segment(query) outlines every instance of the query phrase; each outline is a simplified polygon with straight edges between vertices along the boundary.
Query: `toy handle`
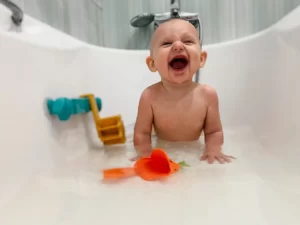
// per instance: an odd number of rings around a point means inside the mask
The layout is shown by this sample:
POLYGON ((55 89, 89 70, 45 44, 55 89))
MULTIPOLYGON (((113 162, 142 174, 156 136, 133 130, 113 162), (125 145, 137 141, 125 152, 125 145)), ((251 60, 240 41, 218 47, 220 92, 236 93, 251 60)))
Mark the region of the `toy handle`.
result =
POLYGON ((107 169, 103 170, 103 179, 106 180, 116 180, 131 177, 136 175, 136 173, 133 167, 128 167, 126 168, 117 168, 107 169))
MULTIPOLYGON (((60 98, 53 100, 51 99, 47 99, 47 104, 48 110, 51 115, 57 115, 60 120, 62 121, 66 121, 73 115, 84 113, 91 111, 91 107, 89 102, 88 99, 82 98, 75 98, 71 99, 63 97, 64 98, 60 98)), ((96 106, 99 112, 102 108, 102 104, 100 98, 95 98, 96 104, 96 106)))

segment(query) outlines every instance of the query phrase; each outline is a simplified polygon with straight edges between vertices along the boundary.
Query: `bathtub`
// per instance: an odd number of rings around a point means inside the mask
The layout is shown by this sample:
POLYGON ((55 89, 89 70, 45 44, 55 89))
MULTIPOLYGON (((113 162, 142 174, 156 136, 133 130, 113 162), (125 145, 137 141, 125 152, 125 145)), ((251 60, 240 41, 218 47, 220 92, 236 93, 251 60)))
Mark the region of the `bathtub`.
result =
MULTIPOLYGON (((145 62, 148 51, 111 49, 89 45, 54 29, 26 15, 21 32, 10 31, 7 26, 0 26, 0 100, 1 104, 0 179, 0 224, 60 225, 93 224, 167 224, 190 225, 197 224, 266 225, 299 224, 300 190, 300 106, 299 102, 300 96, 300 6, 276 24, 261 32, 248 37, 224 43, 203 46, 208 53, 208 61, 200 76, 200 82, 208 84, 216 89, 219 96, 221 117, 225 135, 224 152, 238 158, 230 164, 221 165, 216 163, 212 165, 198 161, 204 146, 198 143, 165 143, 161 145, 175 161, 184 160, 192 166, 161 182, 147 182, 137 177, 112 184, 106 184, 101 181, 101 169, 106 168, 133 165, 128 159, 133 155, 132 136, 139 97, 144 88, 160 79, 158 75, 148 71, 145 62), (126 128, 127 143, 120 146, 103 147, 95 132, 91 114, 73 116, 70 120, 62 122, 47 112, 46 102, 47 98, 76 97, 85 93, 93 93, 102 99, 103 107, 99 115, 103 117, 121 114, 126 128)), ((6 10, 0 7, 0 13, 6 10)))

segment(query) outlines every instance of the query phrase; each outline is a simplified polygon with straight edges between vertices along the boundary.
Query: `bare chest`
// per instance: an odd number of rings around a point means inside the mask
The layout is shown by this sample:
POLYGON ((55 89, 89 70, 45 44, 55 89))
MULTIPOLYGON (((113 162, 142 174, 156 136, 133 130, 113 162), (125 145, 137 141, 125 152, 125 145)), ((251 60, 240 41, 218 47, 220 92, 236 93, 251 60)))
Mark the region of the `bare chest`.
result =
POLYGON ((163 133, 175 132, 179 134, 182 133, 188 134, 189 133, 195 133, 201 132, 204 122, 206 114, 206 104, 200 99, 196 99, 191 96, 178 101, 174 101, 166 99, 160 99, 157 103, 153 105, 154 121, 154 125, 157 131, 163 133))

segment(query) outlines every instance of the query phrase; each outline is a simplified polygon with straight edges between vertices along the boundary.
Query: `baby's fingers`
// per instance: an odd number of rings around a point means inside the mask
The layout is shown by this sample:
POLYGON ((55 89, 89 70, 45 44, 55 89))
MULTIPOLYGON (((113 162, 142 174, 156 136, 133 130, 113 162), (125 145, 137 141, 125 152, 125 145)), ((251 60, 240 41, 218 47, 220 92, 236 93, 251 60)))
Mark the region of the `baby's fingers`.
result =
POLYGON ((137 156, 134 157, 129 160, 134 161, 141 159, 142 157, 146 157, 152 154, 150 153, 152 152, 148 153, 150 152, 145 152, 141 153, 138 153, 137 156))
POLYGON ((237 159, 235 157, 228 155, 223 154, 223 158, 227 161, 225 162, 231 162, 232 160, 230 159, 237 159))
POLYGON ((207 154, 203 154, 200 159, 202 161, 206 160, 206 159, 208 155, 207 154))
POLYGON ((221 156, 217 156, 216 158, 220 164, 224 164, 226 160, 227 163, 228 162, 226 158, 224 158, 221 156))
POLYGON ((215 158, 215 156, 214 155, 210 155, 210 154, 205 153, 201 156, 200 160, 203 161, 207 160, 209 164, 212 164, 214 162, 215 158))
POLYGON ((232 162, 231 161, 231 159, 229 157, 223 156, 224 160, 228 163, 232 162))
POLYGON ((134 158, 130 158, 130 161, 135 161, 141 158, 141 156, 137 155, 139 156, 132 157, 134 158))
POLYGON ((209 155, 208 158, 208 162, 209 164, 213 164, 215 160, 215 156, 213 155, 209 155))

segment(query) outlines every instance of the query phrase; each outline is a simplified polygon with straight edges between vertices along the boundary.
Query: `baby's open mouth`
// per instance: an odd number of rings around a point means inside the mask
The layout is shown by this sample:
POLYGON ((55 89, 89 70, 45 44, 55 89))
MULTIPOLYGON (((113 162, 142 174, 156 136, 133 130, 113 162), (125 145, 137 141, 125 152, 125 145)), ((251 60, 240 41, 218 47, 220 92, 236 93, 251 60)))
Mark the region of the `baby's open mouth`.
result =
POLYGON ((183 55, 179 55, 177 56, 176 56, 171 60, 169 64, 172 69, 177 70, 183 70, 188 64, 189 63, 187 57, 183 55))

